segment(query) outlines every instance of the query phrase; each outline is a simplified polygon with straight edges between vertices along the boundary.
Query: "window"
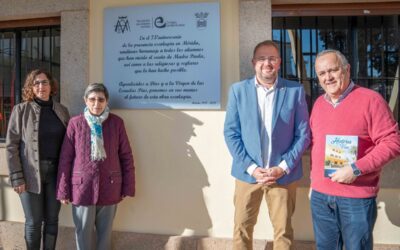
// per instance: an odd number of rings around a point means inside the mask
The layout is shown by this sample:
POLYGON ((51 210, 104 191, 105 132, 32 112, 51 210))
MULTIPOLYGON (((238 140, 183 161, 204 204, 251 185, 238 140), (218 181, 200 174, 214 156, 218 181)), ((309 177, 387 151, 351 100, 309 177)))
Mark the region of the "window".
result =
POLYGON ((273 17, 273 40, 280 44, 283 61, 280 73, 282 77, 302 82, 309 96, 310 106, 323 91, 318 84, 314 69, 315 57, 319 51, 330 48, 340 50, 347 58, 351 66, 351 78, 355 83, 378 91, 388 102, 397 120, 399 121, 399 84, 400 32, 400 15, 381 15, 379 16, 305 16, 273 17))
MULTIPOLYGON (((48 70, 58 81, 60 77, 60 25, 53 26, 32 27, 24 28, 12 28, 0 29, 0 142, 4 142, 7 129, 7 125, 13 106, 21 102, 21 90, 23 86, 26 74, 33 69, 38 68, 48 70)), ((59 95, 54 99, 59 100, 59 95)))

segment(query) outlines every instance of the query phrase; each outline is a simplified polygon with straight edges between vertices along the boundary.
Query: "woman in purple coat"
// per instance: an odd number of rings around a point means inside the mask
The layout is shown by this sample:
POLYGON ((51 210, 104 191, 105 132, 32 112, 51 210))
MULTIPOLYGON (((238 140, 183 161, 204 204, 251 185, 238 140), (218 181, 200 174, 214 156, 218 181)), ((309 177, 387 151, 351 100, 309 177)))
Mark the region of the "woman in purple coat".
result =
POLYGON ((91 250, 95 238, 94 233, 96 231, 96 249, 111 249, 111 239, 112 225, 118 203, 126 196, 135 196, 135 177, 133 156, 123 121, 120 117, 109 112, 107 105, 110 96, 105 86, 99 83, 89 84, 85 91, 84 98, 86 106, 84 113, 74 117, 70 120, 61 150, 60 160, 57 183, 57 198, 64 204, 72 203, 72 211, 76 232, 77 250, 91 250))

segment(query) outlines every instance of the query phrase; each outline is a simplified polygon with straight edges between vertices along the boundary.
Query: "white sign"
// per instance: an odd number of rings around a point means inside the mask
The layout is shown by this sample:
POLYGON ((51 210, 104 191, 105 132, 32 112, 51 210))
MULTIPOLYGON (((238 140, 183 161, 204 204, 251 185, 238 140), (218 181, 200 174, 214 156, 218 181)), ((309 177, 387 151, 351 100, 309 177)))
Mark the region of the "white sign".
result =
POLYGON ((110 93, 110 108, 165 109, 220 109, 220 19, 218 2, 209 2, 206 3, 168 4, 107 8, 104 12, 104 82, 110 93))

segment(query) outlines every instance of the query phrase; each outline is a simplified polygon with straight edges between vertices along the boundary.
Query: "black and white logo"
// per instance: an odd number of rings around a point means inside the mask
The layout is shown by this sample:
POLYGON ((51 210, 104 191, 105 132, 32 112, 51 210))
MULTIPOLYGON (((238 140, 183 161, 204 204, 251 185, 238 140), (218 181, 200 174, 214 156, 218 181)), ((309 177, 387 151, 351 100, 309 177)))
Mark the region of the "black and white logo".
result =
POLYGON ((199 13, 195 13, 195 18, 196 16, 197 21, 196 25, 198 29, 205 29, 207 26, 207 18, 209 14, 208 12, 197 12, 199 13))
POLYGON ((163 17, 160 16, 154 19, 154 26, 157 28, 165 28, 166 26, 166 22, 165 22, 163 17))
POLYGON ((119 16, 116 24, 114 30, 118 33, 130 32, 129 20, 128 22, 127 16, 119 16))

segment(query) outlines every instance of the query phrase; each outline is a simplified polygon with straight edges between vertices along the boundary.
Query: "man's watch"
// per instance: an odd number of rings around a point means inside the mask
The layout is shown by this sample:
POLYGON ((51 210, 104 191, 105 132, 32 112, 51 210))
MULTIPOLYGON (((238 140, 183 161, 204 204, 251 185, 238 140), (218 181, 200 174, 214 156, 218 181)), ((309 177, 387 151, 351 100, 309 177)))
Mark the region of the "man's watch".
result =
POLYGON ((358 169, 356 165, 353 163, 351 165, 353 171, 353 175, 358 177, 359 175, 360 177, 361 173, 360 169, 358 169))

